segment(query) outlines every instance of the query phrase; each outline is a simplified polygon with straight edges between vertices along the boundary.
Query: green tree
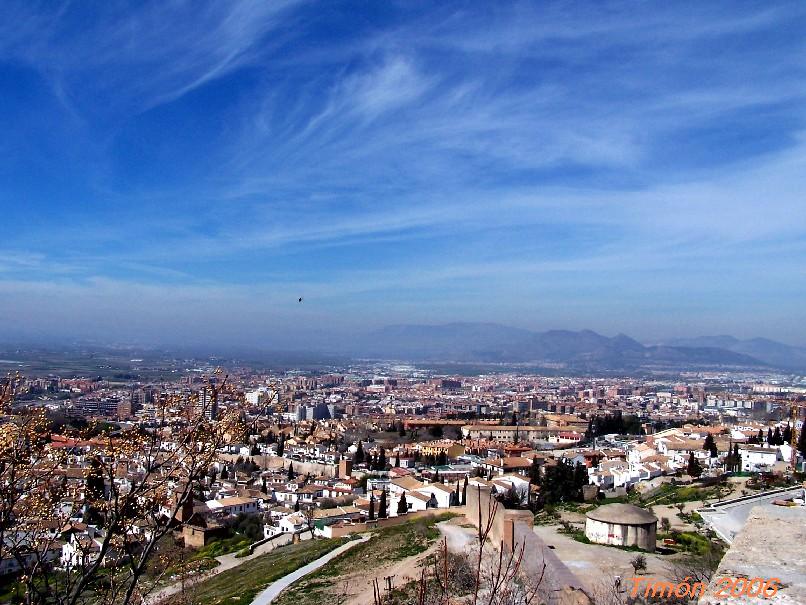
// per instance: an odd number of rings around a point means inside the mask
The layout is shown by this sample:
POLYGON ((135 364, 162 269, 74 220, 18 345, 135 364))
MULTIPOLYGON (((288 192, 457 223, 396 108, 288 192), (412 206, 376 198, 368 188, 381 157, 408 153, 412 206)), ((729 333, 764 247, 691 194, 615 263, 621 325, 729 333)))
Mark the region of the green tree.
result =
POLYGON ((385 489, 381 493, 379 504, 378 519, 384 519, 388 517, 388 512, 387 493, 385 489))
POLYGON ((397 510, 398 515, 406 514, 408 511, 408 507, 405 492, 403 492, 400 497, 398 501, 397 510))
POLYGON ((290 463, 287 472, 287 479, 292 481, 295 477, 295 473, 293 469, 293 463, 290 463))
POLYGON ((375 499, 374 494, 371 494, 369 502, 369 509, 368 518, 371 522, 371 520, 375 520, 375 499))
POLYGON ((532 461, 529 471, 529 477, 531 485, 539 486, 541 483, 541 471, 539 462, 537 457, 535 456, 532 461))
POLYGON ((708 434, 704 441, 703 448, 704 450, 709 452, 711 458, 716 458, 718 455, 718 450, 714 439, 712 435, 708 434))
POLYGON ((353 461, 356 465, 363 464, 365 456, 362 443, 359 439, 357 446, 356 452, 353 456, 353 461))
POLYGON ((696 459, 693 452, 691 452, 689 458, 687 468, 687 472, 690 476, 695 477, 699 477, 702 473, 702 468, 700 464, 696 459))
POLYGON ((583 499, 582 488, 589 484, 589 477, 586 466, 580 462, 577 462, 574 468, 574 474, 573 479, 575 488, 578 493, 577 497, 580 501, 583 499))
POLYGON ((797 448, 803 458, 806 459, 806 424, 804 424, 800 431, 798 438, 797 444, 797 448))

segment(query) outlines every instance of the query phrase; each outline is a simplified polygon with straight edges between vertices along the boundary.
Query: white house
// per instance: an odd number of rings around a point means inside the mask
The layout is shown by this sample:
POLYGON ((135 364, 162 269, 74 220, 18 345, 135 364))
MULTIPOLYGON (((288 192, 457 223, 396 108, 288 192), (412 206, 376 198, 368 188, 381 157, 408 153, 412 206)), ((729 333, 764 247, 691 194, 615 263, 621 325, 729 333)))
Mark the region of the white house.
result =
POLYGON ((234 516, 243 513, 249 514, 258 512, 258 502, 256 498, 238 497, 229 497, 220 499, 210 500, 206 502, 207 507, 213 512, 219 512, 229 516, 234 516))
POLYGON ((307 528, 307 521, 305 515, 300 512, 295 512, 280 519, 278 526, 283 533, 294 533, 299 532, 307 528))
MULTIPOLYGON (((424 494, 415 492, 409 492, 405 493, 407 513, 422 511, 427 509, 430 501, 430 496, 425 496, 424 494)), ((388 512, 390 517, 398 516, 398 510, 399 502, 403 494, 402 492, 398 493, 390 493, 388 495, 390 504, 388 512)))
POLYGON ((742 463, 742 470, 746 472, 757 472, 766 471, 772 469, 778 459, 778 448, 755 447, 752 446, 739 449, 742 463))
POLYGON ((437 505, 436 508, 448 508, 450 504, 451 495, 454 491, 454 489, 440 483, 433 483, 413 491, 430 498, 432 496, 437 505))

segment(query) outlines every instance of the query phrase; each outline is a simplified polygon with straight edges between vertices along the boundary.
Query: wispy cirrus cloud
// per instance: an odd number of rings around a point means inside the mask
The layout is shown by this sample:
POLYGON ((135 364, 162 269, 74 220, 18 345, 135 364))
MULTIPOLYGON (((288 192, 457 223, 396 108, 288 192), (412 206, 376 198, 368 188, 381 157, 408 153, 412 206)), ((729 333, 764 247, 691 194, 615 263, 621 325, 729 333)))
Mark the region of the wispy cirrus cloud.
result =
POLYGON ((590 328, 599 307, 608 310, 602 325, 668 331, 683 318, 695 323, 697 311, 713 321, 718 304, 734 310, 736 330, 753 331, 747 283, 770 317, 803 314, 768 293, 773 282, 796 295, 806 218, 802 202, 806 77, 806 11, 797 3, 775 5, 543 5, 389 6, 370 13, 342 3, 325 10, 303 3, 236 3, 115 5, 81 13, 75 5, 14 8, 18 27, 1 35, 0 57, 42 75, 63 109, 84 125, 45 137, 28 126, 23 97, 6 125, 14 140, 32 140, 24 154, 3 148, 7 158, 30 155, 38 161, 7 174, 1 200, 32 200, 31 210, 8 204, 24 220, 25 233, 10 233, 3 246, 9 254, 36 259, 36 266, 5 263, 7 282, 25 275, 32 300, 44 297, 33 283, 74 284, 63 291, 89 303, 95 291, 113 307, 126 283, 152 301, 151 288, 168 287, 164 325, 185 304, 200 321, 229 299, 243 322, 267 320, 248 300, 251 291, 270 306, 303 289, 329 304, 314 320, 326 325, 418 319, 507 318, 536 327, 578 327, 568 309, 590 328), (665 321, 652 306, 659 299, 682 310, 665 321), (187 303, 182 291, 201 299, 204 291, 215 292, 210 304, 187 303), (283 295, 275 298, 254 284, 276 283, 283 295), (696 291, 697 309, 671 283, 696 291), (532 318, 530 301, 542 297, 546 305, 532 318), (592 295, 579 297, 580 284, 590 284, 592 295))
POLYGON ((139 3, 136 7, 111 3, 93 7, 64 3, 45 3, 39 6, 27 2, 9 5, 0 47, 5 55, 23 61, 50 79, 63 96, 81 105, 84 111, 116 109, 139 112, 173 100, 208 82, 261 59, 274 42, 266 36, 278 28, 298 1, 257 2, 253 0, 237 0, 225 3, 151 2, 139 3))

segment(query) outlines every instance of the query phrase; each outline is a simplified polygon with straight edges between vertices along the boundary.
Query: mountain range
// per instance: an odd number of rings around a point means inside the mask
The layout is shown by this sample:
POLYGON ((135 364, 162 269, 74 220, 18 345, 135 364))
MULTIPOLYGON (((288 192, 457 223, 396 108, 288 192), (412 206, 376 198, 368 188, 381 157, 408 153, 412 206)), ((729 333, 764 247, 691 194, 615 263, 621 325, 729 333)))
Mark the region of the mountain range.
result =
POLYGON ((792 346, 764 338, 755 338, 743 340, 726 335, 689 338, 683 338, 666 341, 662 344, 677 347, 710 347, 750 356, 772 366, 788 369, 801 370, 806 369, 806 347, 792 346))
POLYGON ((555 330, 540 332, 489 323, 450 323, 439 325, 393 325, 378 330, 356 341, 357 352, 374 357, 418 361, 445 361, 473 363, 526 363, 584 370, 629 370, 654 367, 683 369, 688 368, 732 367, 801 370, 806 369, 806 348, 794 347, 766 339, 740 340, 726 336, 674 340, 657 344, 645 345, 623 334, 607 337, 590 330, 575 331, 555 330))

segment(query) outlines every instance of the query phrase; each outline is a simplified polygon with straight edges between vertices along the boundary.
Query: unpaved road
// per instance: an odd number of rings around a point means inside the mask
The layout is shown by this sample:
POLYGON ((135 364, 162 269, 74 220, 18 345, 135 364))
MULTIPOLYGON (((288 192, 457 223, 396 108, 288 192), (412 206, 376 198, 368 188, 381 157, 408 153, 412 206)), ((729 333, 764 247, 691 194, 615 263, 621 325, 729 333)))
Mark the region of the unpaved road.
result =
MULTIPOLYGON (((421 561, 436 552, 442 540, 438 540, 425 551, 417 555, 398 561, 393 562, 380 568, 365 571, 345 577, 340 585, 345 586, 345 592, 352 592, 351 588, 357 589, 357 593, 348 595, 345 605, 365 605, 372 602, 372 591, 373 581, 377 579, 380 586, 385 587, 385 578, 393 576, 393 585, 399 586, 413 580, 419 579, 422 571, 421 561)), ((473 535, 472 531, 457 525, 457 520, 453 519, 439 523, 436 526, 448 542, 449 551, 461 552, 472 543, 473 535)))
MULTIPOLYGON (((267 553, 279 547, 291 544, 294 536, 290 533, 281 535, 275 539, 256 547, 254 553, 245 557, 236 557, 235 553, 215 557, 220 564, 216 567, 186 579, 185 588, 210 578, 223 572, 243 564, 259 556, 267 553)), ((181 580, 163 587, 147 597, 144 602, 148 605, 155 605, 182 590, 183 586, 181 580)), ((307 532, 299 538, 305 540, 310 538, 310 532, 307 532)))
POLYGON ((473 529, 465 528, 460 526, 447 523, 442 523, 437 525, 438 528, 447 541, 449 551, 458 553, 467 551, 473 544, 477 542, 476 536, 473 529))
POLYGON ((370 536, 362 536, 361 540, 354 540, 337 548, 314 561, 304 566, 276 581, 271 584, 263 591, 259 593, 251 605, 269 605, 284 590, 292 584, 307 575, 317 570, 334 558, 353 547, 368 540, 370 536))

